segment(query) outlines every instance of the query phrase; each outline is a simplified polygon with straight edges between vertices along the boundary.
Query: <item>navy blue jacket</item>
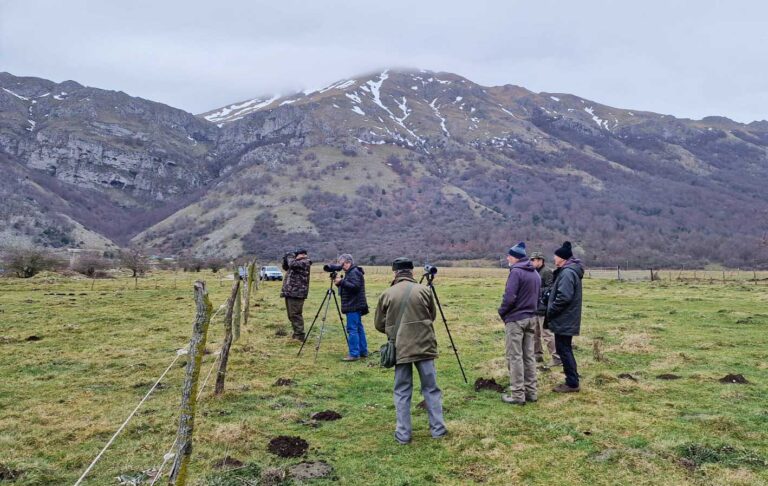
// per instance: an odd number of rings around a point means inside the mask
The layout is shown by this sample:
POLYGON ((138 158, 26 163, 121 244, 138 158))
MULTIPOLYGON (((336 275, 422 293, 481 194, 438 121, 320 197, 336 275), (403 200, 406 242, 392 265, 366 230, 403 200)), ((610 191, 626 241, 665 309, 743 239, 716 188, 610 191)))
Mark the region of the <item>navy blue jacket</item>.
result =
POLYGON ((369 313, 365 290, 364 270, 360 267, 354 266, 345 272, 345 276, 338 284, 341 301, 341 310, 343 314, 358 312, 364 315, 369 313))

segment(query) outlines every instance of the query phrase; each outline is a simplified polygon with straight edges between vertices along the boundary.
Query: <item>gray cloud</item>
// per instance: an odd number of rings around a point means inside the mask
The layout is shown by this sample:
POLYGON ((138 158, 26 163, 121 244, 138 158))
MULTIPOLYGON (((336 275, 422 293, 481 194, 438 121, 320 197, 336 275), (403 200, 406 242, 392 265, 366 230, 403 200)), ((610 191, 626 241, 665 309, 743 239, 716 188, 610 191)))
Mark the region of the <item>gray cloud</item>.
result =
POLYGON ((393 65, 454 72, 484 85, 517 84, 536 91, 569 92, 609 105, 694 118, 716 114, 744 121, 768 118, 768 72, 764 47, 768 42, 768 3, 753 1, 742 2, 653 0, 631 3, 605 0, 565 1, 499 1, 453 2, 392 0, 388 2, 318 1, 151 1, 111 2, 79 0, 0 0, 0 70, 57 80, 73 79, 88 85, 118 90, 169 104, 197 113, 257 95, 323 86, 339 79, 393 65))

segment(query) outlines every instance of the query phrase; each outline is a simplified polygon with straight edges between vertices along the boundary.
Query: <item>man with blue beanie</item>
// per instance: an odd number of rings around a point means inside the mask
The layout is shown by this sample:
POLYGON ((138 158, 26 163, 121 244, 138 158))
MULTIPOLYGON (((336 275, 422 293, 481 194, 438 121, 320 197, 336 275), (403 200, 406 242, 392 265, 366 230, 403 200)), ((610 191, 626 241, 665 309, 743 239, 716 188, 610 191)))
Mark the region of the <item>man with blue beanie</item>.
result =
POLYGON ((506 346, 506 355, 510 377, 509 393, 502 396, 502 400, 506 403, 521 405, 537 401, 537 387, 536 366, 534 350, 534 335, 537 322, 536 314, 541 282, 540 276, 527 256, 525 242, 520 242, 508 250, 507 260, 510 270, 501 305, 497 311, 505 324, 506 346))

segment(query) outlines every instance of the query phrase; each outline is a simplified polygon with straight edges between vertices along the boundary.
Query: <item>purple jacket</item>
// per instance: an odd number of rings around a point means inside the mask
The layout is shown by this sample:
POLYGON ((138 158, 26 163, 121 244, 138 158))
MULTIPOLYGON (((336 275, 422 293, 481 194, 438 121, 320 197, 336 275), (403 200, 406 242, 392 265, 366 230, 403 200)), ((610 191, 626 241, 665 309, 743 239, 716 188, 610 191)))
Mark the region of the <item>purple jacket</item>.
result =
POLYGON ((525 258, 511 266, 501 305, 498 310, 499 315, 505 323, 516 321, 535 316, 537 307, 541 284, 541 278, 529 259, 525 258))

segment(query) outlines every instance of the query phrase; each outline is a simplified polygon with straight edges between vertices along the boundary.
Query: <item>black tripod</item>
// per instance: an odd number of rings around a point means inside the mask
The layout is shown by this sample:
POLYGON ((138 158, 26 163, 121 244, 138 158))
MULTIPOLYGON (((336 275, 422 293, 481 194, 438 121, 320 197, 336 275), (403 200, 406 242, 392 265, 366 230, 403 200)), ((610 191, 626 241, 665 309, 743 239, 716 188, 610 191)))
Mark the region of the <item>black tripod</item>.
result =
MULTIPOLYGON (((435 288, 433 284, 434 273, 428 272, 421 276, 419 283, 421 284, 426 277, 427 281, 427 287, 431 290, 438 308, 450 341, 452 349, 453 349, 465 383, 468 383, 458 352, 453 340, 444 314, 435 288)), ((436 274, 436 268, 434 267, 436 274)))
POLYGON ((327 316, 332 296, 333 300, 335 304, 347 345, 349 344, 346 330, 344 326, 344 322, 334 288, 334 280, 336 276, 336 272, 332 272, 330 275, 330 282, 329 287, 307 332, 296 357, 300 356, 303 349, 309 337, 317 319, 321 311, 323 311, 323 315, 321 321, 321 327, 316 346, 314 360, 316 362, 319 349, 324 331, 327 316))

